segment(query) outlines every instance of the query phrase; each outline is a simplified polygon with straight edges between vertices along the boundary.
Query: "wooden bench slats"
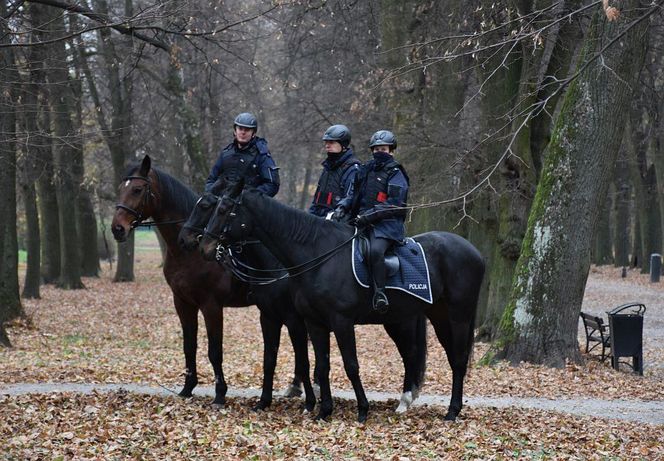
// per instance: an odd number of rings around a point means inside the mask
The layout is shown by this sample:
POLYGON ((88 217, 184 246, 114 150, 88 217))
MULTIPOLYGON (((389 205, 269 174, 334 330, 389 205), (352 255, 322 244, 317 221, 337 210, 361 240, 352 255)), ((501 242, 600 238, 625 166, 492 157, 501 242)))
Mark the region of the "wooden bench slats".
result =
POLYGON ((603 319, 600 317, 581 312, 580 316, 583 322, 586 336, 586 353, 590 353, 592 350, 601 345, 601 353, 600 360, 603 361, 610 356, 610 338, 608 330, 608 325, 604 323, 603 319), (595 343, 590 347, 591 342, 595 343))

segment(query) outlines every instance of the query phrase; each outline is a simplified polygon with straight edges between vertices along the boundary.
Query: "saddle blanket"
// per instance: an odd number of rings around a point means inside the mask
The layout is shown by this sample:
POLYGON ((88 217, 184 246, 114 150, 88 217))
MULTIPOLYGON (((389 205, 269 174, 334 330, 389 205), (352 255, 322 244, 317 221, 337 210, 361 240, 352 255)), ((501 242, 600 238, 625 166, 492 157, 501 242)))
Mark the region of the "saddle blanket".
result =
MULTIPOLYGON (((411 238, 407 238, 405 244, 392 247, 387 254, 394 253, 399 259, 399 269, 391 275, 388 268, 386 288, 403 291, 428 303, 433 304, 429 272, 425 253, 421 245, 411 238)), ((352 267, 355 278, 359 285, 365 288, 369 287, 371 283, 367 262, 361 251, 361 247, 357 238, 352 241, 352 267)))

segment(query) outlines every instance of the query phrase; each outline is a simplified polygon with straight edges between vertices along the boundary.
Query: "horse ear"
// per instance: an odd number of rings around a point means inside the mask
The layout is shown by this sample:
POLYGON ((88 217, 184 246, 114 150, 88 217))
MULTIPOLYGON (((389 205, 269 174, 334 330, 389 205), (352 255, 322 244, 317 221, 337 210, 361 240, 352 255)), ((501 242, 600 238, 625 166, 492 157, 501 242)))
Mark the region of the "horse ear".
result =
POLYGON ((151 168, 151 158, 146 154, 143 159, 139 170, 139 175, 145 177, 147 177, 149 172, 151 168))

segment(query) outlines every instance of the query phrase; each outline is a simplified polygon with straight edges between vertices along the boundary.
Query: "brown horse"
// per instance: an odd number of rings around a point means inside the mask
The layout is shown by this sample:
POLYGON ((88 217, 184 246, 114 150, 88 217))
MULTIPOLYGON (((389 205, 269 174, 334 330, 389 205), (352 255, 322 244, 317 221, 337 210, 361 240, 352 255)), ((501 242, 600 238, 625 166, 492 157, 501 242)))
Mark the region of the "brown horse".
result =
MULTIPOLYGON (((173 293, 175 308, 182 326, 186 371, 185 384, 178 395, 189 398, 198 382, 196 367, 198 312, 202 311, 208 337, 208 356, 215 373, 215 396, 213 404, 224 405, 227 388, 222 369, 223 355, 223 306, 236 307, 248 306, 248 285, 237 280, 215 262, 205 261, 198 252, 183 251, 176 241, 183 223, 192 211, 197 198, 191 190, 175 178, 162 171, 152 168, 150 157, 146 155, 140 165, 130 168, 118 191, 118 202, 112 223, 112 231, 116 241, 124 241, 132 230, 148 217, 154 219, 154 223, 167 246, 163 268, 165 278, 173 293)), ((301 331, 290 333, 296 355, 295 376, 292 382, 291 389, 303 384, 307 395, 307 406, 312 408, 315 402, 309 378, 306 329, 302 321, 301 331)), ((277 349, 281 324, 261 316, 261 324, 266 345, 273 342, 276 334, 277 349)), ((265 408, 271 402, 272 390, 272 376, 263 376, 263 394, 257 408, 265 408)))

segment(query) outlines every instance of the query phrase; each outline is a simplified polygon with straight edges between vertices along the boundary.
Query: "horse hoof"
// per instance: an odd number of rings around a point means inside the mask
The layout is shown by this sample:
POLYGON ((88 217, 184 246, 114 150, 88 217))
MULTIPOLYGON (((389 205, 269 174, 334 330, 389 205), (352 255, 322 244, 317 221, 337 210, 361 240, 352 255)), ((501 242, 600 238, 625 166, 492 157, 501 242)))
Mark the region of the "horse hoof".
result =
POLYGON ((183 398, 188 398, 192 397, 192 392, 190 391, 185 391, 184 389, 177 395, 183 398))
POLYGON ((259 401, 259 403, 255 405, 252 409, 254 412, 263 411, 270 406, 270 402, 259 401))
POLYGON ((211 405, 212 409, 215 410, 219 411, 223 410, 225 406, 224 403, 220 403, 214 402, 211 405))
POLYGON ((400 402, 395 412, 399 414, 405 413, 410 407, 412 404, 414 399, 413 397, 413 393, 409 391, 404 393, 403 393, 401 397, 400 402))
POLYGON ((315 416, 315 421, 327 421, 330 415, 329 414, 325 414, 321 412, 320 411, 316 417, 315 416))
POLYGON ((451 412, 449 412, 445 415, 444 420, 447 421, 452 421, 452 422, 456 420, 456 414, 451 412))
POLYGON ((315 401, 305 401, 304 406, 304 411, 308 413, 313 411, 315 407, 315 401))
POLYGON ((367 414, 360 414, 362 415, 358 415, 358 420, 356 420, 360 423, 365 423, 367 420, 367 414))

